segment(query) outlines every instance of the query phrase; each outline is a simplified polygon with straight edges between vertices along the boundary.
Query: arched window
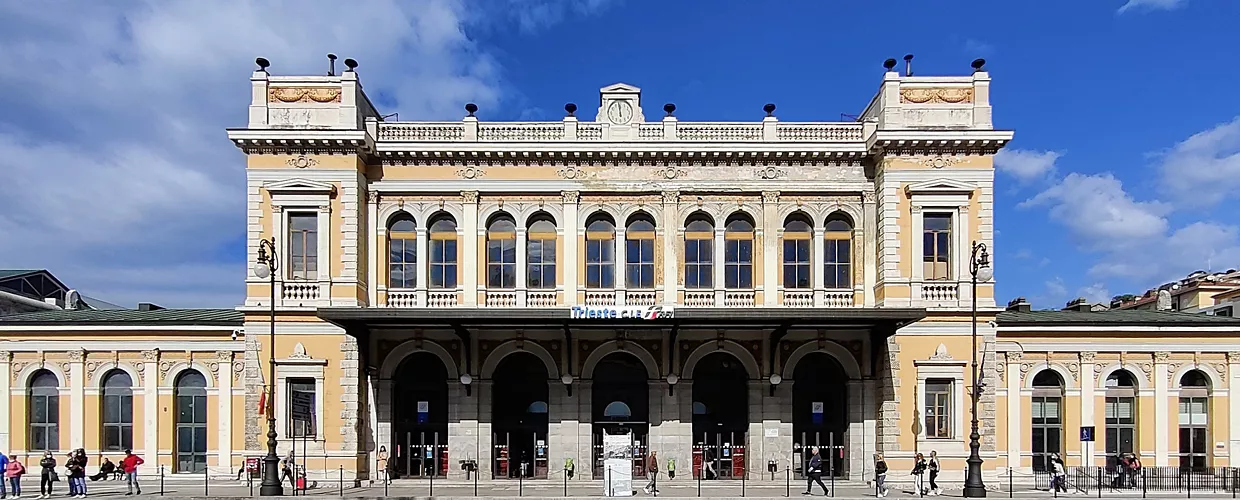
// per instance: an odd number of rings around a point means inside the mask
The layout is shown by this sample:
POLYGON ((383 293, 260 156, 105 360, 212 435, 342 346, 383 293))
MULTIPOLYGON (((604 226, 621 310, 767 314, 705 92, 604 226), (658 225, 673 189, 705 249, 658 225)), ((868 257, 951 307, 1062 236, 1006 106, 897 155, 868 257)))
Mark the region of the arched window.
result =
POLYGON ((106 374, 103 385, 102 411, 103 431, 103 449, 109 451, 120 451, 133 448, 133 402, 132 379, 125 371, 118 369, 113 369, 106 374))
POLYGON ((488 225, 486 237, 487 245, 487 288, 516 288, 516 226, 512 218, 506 214, 501 214, 494 217, 488 225))
POLYGON ((415 220, 408 214, 403 212, 392 220, 387 230, 389 257, 389 273, 388 288, 413 288, 417 287, 416 278, 417 267, 416 260, 417 237, 415 220))
POLYGON ((725 288, 732 289, 753 289, 753 259, 754 225, 748 216, 742 213, 737 213, 729 217, 725 226, 725 288))
POLYGON ((613 401, 604 408, 603 414, 605 418, 620 420, 628 420, 632 415, 629 405, 621 401, 613 401))
POLYGON ((1185 471, 1189 468, 1199 470, 1209 467, 1210 440, 1209 433, 1209 397, 1210 383, 1208 378, 1202 371, 1194 369, 1187 372, 1181 377, 1179 399, 1179 458, 1181 471, 1185 471))
POLYGON ((1051 471, 1051 456, 1062 452, 1063 434, 1063 417, 1062 405, 1064 393, 1064 381, 1058 373, 1050 369, 1044 369, 1035 376, 1032 382, 1033 392, 1031 405, 1033 470, 1037 472, 1051 471))
POLYGON ((429 268, 430 288, 437 289, 455 289, 457 285, 457 228, 456 221, 450 216, 446 214, 441 214, 432 219, 429 228, 429 268))
POLYGON ((557 238, 556 225, 546 214, 532 217, 527 228, 527 286, 532 289, 554 289, 557 283, 556 272, 556 254, 557 238))
POLYGON ((586 242, 586 288, 591 289, 609 289, 614 287, 615 257, 615 227, 612 221, 605 215, 599 215, 592 218, 587 224, 585 236, 586 242))
POLYGON ((812 252, 811 246, 812 234, 812 226, 807 218, 799 214, 794 214, 785 221, 783 235, 783 286, 787 289, 807 289, 812 288, 811 266, 812 252))
POLYGON ((1123 455, 1135 453, 1135 439, 1137 435, 1137 383, 1133 374, 1126 370, 1120 369, 1111 373, 1104 382, 1105 396, 1105 450, 1108 464, 1117 463, 1123 455))
POLYGON ((853 226, 851 220, 844 214, 838 212, 828 217, 825 227, 824 236, 824 286, 829 289, 848 289, 853 287, 852 272, 852 244, 853 226))
POLYGON ((175 381, 176 431, 175 439, 176 463, 175 472, 206 472, 208 411, 206 393, 206 379, 198 370, 188 369, 179 374, 175 381))
POLYGON ((28 448, 33 451, 59 451, 59 396, 58 381, 55 375, 47 370, 40 370, 32 376, 29 386, 28 413, 29 417, 30 433, 28 437, 28 448))
POLYGON ((713 250, 714 226, 704 214, 695 214, 688 219, 685 228, 685 287, 691 289, 713 289, 713 250))
POLYGON ((630 289, 653 289, 655 285, 655 226, 652 219, 647 214, 634 214, 628 221, 625 234, 626 254, 626 286, 630 289))

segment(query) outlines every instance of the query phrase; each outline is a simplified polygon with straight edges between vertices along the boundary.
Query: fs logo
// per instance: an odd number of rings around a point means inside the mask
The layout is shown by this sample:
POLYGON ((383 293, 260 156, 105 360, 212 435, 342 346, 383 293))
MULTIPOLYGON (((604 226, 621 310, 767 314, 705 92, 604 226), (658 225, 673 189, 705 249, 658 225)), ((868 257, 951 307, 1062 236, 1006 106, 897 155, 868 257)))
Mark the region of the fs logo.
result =
POLYGON ((645 320, 668 319, 674 318, 674 310, 673 306, 658 305, 641 307, 591 306, 580 305, 571 307, 570 314, 570 319, 640 319, 645 320))

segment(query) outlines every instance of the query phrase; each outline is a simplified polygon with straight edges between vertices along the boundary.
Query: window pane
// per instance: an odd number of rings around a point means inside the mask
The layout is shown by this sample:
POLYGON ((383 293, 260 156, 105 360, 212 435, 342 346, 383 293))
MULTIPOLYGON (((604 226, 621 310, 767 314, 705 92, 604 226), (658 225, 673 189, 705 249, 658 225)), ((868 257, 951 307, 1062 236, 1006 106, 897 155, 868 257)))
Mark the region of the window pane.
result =
POLYGON ((196 423, 207 423, 207 413, 206 396, 195 396, 193 401, 194 409, 194 417, 196 423))
POLYGON ((48 420, 48 396, 32 396, 30 405, 32 414, 31 421, 35 423, 46 423, 48 420))
POLYGON ((103 419, 105 423, 119 423, 120 419, 120 401, 118 396, 105 396, 103 408, 104 412, 103 419))
POLYGON ((192 426, 180 425, 177 429, 177 449, 179 454, 184 454, 191 453, 194 447, 193 440, 194 433, 192 426))

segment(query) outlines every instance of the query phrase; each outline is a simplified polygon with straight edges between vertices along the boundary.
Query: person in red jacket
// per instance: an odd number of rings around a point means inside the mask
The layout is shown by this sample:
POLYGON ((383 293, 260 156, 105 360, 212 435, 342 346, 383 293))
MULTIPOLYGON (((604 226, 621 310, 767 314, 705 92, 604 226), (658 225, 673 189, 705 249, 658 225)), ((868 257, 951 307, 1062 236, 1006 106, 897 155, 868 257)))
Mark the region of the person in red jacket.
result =
POLYGON ((138 481, 137 468, 144 463, 142 458, 132 453, 131 449, 125 449, 125 457, 121 463, 121 467, 126 477, 128 491, 126 495, 134 495, 136 490, 136 495, 141 495, 141 489, 138 481))

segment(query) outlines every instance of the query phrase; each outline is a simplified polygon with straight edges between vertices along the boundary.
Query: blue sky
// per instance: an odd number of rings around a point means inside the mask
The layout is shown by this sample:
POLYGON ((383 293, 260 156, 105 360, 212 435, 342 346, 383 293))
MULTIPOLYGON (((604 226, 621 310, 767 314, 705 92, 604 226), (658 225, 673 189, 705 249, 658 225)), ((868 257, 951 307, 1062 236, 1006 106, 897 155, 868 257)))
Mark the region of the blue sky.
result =
POLYGON ((1041 307, 1056 307, 1078 295, 1097 300, 1145 289, 1195 270, 1240 267, 1236 199, 1240 186, 1240 70, 1225 47, 1240 46, 1232 22, 1240 17, 1240 2, 1220 0, 952 1, 921 2, 526 0, 363 2, 345 14, 333 2, 143 2, 0 2, 0 39, 10 70, 0 74, 0 268, 47 268, 85 293, 130 306, 140 300, 171 306, 230 306, 242 300, 244 158, 225 140, 224 127, 244 125, 253 58, 268 57, 274 74, 322 73, 327 51, 359 60, 363 84, 385 113, 399 111, 401 119, 459 119, 464 102, 478 102, 482 120, 558 120, 567 101, 591 109, 599 87, 620 81, 641 86, 649 108, 675 101, 681 120, 760 120, 763 103, 775 102, 782 121, 836 120, 860 112, 878 86, 883 59, 913 53, 918 74, 966 74, 972 58, 988 59, 996 126, 1016 130, 1016 139, 998 160, 996 194, 996 271, 1001 299, 1024 295, 1041 307))

